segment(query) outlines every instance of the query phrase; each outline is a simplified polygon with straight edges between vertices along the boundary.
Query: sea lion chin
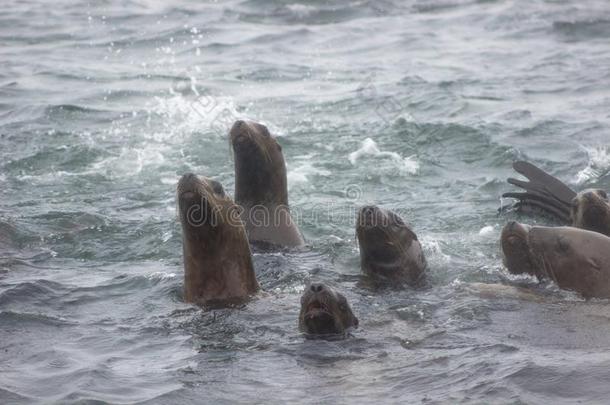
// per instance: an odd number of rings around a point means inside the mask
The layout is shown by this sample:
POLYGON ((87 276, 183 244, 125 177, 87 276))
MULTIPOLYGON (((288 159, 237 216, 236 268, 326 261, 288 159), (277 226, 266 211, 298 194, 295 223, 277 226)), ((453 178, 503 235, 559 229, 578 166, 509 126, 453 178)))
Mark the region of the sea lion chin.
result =
POLYGON ((272 246, 295 247, 304 245, 304 241, 298 228, 291 215, 288 200, 286 166, 281 146, 264 125, 254 122, 240 121, 234 123, 229 135, 235 162, 235 201, 243 208, 242 219, 245 225, 249 241, 255 245, 268 247, 272 246))
POLYGON ((359 210, 356 228, 356 233, 360 249, 361 271, 375 281, 391 283, 393 285, 400 285, 405 284, 416 287, 425 283, 427 263, 420 243, 416 235, 404 222, 398 215, 391 211, 374 206, 365 206, 359 210))
POLYGON ((516 274, 526 273, 535 276, 539 279, 547 279, 555 282, 560 288, 576 291, 586 298, 610 298, 610 238, 597 232, 571 227, 558 227, 526 226, 512 221, 502 230, 501 244, 506 266, 509 272, 516 274))
POLYGON ((323 284, 314 283, 307 287, 301 299, 301 308, 299 318, 299 329, 312 337, 336 335, 344 335, 349 328, 357 328, 359 323, 350 306, 346 298, 341 294, 330 287, 323 284))
POLYGON ((221 184, 213 180, 199 177, 193 174, 185 174, 178 183, 177 192, 179 215, 182 227, 185 276, 185 301, 199 304, 226 302, 238 302, 248 298, 259 289, 253 268, 250 249, 244 228, 239 216, 239 208, 225 193, 221 184))

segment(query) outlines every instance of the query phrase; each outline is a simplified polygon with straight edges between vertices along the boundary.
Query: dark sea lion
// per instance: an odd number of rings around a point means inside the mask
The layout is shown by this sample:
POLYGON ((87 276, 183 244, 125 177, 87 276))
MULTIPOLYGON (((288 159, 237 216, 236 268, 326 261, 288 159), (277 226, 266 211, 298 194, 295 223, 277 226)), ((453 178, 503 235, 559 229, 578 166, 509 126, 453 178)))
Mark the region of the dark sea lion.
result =
POLYGON ((557 219, 560 223, 604 234, 610 237, 610 202, 605 191, 598 189, 585 190, 579 193, 572 190, 561 181, 528 162, 518 161, 513 166, 516 171, 528 178, 529 182, 509 178, 508 182, 524 189, 526 192, 511 192, 503 194, 503 196, 519 200, 515 205, 516 210, 525 211, 541 211, 557 219))
POLYGON ((398 215, 391 211, 382 209, 376 206, 364 206, 359 212, 356 227, 356 233, 360 249, 361 269, 367 275, 378 281, 386 281, 392 283, 406 284, 412 286, 420 286, 425 282, 427 263, 421 245, 416 235, 404 222, 398 215))
POLYGON ((243 209, 242 218, 245 224, 250 242, 264 246, 269 245, 295 247, 304 245, 304 240, 296 224, 291 215, 288 202, 288 197, 286 167, 281 147, 275 138, 269 132, 266 126, 255 122, 240 121, 235 122, 230 131, 230 140, 234 154, 235 166, 235 200, 243 209))
POLYGON ((515 222, 511 222, 504 227, 501 237, 501 244, 504 256, 504 262, 509 271, 514 274, 528 274, 533 275, 540 279, 549 279, 553 281, 561 288, 576 291, 586 298, 610 298, 610 237, 592 231, 571 227, 533 227, 515 222))
POLYGON ((571 214, 571 218, 572 226, 604 234, 610 237, 610 204, 606 191, 599 189, 581 191, 572 201, 571 214))
POLYGON ((328 286, 316 283, 307 287, 301 299, 301 308, 299 318, 299 330, 310 335, 336 335, 345 334, 350 327, 357 328, 359 323, 350 306, 347 300, 344 296, 328 286))
POLYGON ((185 273, 185 301, 202 304, 211 302, 240 301, 255 293, 259 288, 253 268, 250 249, 244 227, 239 216, 239 208, 225 193, 221 184, 213 180, 199 177, 193 174, 185 174, 179 181, 177 189, 179 212, 183 233, 183 249, 185 273))

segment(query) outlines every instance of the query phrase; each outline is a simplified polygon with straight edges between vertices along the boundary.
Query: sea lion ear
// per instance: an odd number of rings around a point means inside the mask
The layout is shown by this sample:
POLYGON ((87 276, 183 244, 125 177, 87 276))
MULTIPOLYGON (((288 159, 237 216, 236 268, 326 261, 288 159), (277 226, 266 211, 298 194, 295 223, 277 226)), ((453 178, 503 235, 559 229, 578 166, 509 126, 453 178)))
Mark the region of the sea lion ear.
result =
POLYGON ((215 194, 216 194, 223 197, 225 196, 225 192, 223 187, 220 182, 213 180, 211 180, 210 183, 211 186, 215 194))

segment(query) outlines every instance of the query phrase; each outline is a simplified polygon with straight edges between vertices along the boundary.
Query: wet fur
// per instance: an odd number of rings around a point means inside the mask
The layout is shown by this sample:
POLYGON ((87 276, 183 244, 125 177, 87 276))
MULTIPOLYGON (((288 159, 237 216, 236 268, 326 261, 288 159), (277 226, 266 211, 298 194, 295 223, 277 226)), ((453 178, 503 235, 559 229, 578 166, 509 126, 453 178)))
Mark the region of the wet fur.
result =
POLYGON ((202 304, 220 301, 237 301, 246 299, 259 289, 253 269, 251 254, 244 228, 236 212, 238 208, 228 196, 215 191, 210 180, 189 174, 182 177, 178 186, 179 214, 183 232, 183 250, 185 273, 185 301, 202 304), (198 225, 187 217, 193 207, 206 210, 208 217, 215 215, 215 223, 198 225), (184 198, 189 193, 193 193, 194 198, 184 198))

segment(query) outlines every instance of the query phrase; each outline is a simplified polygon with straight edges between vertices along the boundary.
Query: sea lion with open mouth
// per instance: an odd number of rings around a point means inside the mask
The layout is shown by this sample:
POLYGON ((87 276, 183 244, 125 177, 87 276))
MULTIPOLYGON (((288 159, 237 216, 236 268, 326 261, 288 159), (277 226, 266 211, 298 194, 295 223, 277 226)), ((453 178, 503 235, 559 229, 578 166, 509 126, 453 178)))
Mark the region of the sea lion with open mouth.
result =
POLYGON ((234 153, 235 167, 235 200, 243 209, 242 216, 250 242, 261 247, 277 246, 288 247, 294 247, 303 246, 305 242, 296 224, 291 215, 288 202, 288 197, 286 167, 281 147, 277 141, 269 132, 266 126, 253 122, 240 121, 235 122, 230 131, 230 141, 234 153))
POLYGON ((527 178, 529 182, 522 181, 517 179, 509 178, 508 182, 524 189, 526 192, 511 192, 503 194, 503 197, 513 198, 519 201, 513 206, 519 211, 541 211, 557 219, 563 224, 604 234, 610 237, 610 203, 606 191, 599 189, 586 190, 576 193, 561 181, 528 162, 518 161, 513 164, 514 169, 527 178))
POLYGON ((357 328, 359 323, 350 306, 346 298, 341 294, 330 287, 323 284, 315 283, 307 287, 301 299, 301 308, 299 318, 299 329, 303 332, 309 335, 338 335, 345 334, 349 328, 357 328))
POLYGON ((374 206, 365 206, 360 209, 356 226, 356 233, 360 249, 361 267, 362 272, 375 280, 395 284, 405 284, 415 287, 425 284, 427 264, 421 245, 416 235, 404 222, 398 215, 391 211, 374 206))
POLYGON ((501 237, 501 244, 506 268, 513 274, 529 274, 535 276, 539 279, 549 279, 555 282, 560 288, 576 291, 586 298, 610 298, 610 237, 594 232, 572 227, 544 227, 524 225, 516 222, 510 222, 504 227, 501 237))
POLYGON ((179 214, 183 232, 183 250, 185 274, 185 301, 203 304, 219 301, 224 302, 242 301, 259 290, 259 286, 254 273, 250 249, 243 224, 239 216, 239 209, 225 193, 221 184, 213 180, 199 177, 193 174, 185 174, 180 180, 177 187, 179 214))

